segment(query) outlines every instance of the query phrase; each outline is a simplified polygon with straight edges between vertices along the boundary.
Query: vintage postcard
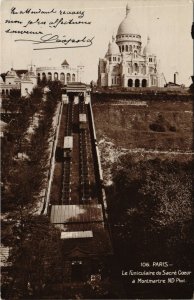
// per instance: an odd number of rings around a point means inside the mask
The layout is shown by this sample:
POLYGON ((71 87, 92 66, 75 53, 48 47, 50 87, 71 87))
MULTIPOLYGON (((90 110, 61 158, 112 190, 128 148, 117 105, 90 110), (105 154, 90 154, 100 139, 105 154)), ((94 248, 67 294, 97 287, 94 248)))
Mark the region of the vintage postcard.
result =
POLYGON ((0 79, 1 109, 1 247, 2 300, 21 299, 193 299, 193 251, 194 241, 192 229, 193 219, 193 95, 194 91, 193 48, 194 29, 193 25, 193 0, 96 0, 92 1, 86 0, 1 0, 1 75, 0 79))

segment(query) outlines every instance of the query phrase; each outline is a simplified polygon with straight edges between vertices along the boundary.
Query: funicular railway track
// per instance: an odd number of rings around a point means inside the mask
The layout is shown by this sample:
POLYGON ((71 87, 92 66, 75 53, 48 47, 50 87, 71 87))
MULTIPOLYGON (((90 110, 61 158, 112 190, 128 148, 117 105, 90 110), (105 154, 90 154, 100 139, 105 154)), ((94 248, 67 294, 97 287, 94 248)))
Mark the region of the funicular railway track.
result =
MULTIPOLYGON (((80 145, 79 143, 80 149, 80 186, 81 188, 80 193, 80 197, 81 201, 85 202, 86 201, 91 200, 90 193, 90 189, 89 170, 88 151, 89 146, 88 145, 87 127, 82 124, 82 126, 80 126, 79 139, 80 145)), ((86 118, 84 121, 84 116, 86 116, 86 112, 87 110, 86 105, 84 102, 80 102, 79 105, 79 115, 82 120, 80 120, 80 123, 85 121, 86 123, 86 118)))
POLYGON ((64 248, 64 269, 66 273, 64 276, 65 283, 70 280, 72 269, 77 266, 83 265, 83 273, 88 276, 88 272, 98 272, 95 270, 91 271, 92 261, 95 260, 100 263, 100 257, 112 254, 112 249, 108 227, 105 218, 103 203, 99 190, 100 184, 99 176, 97 176, 99 167, 95 155, 95 142, 93 138, 93 130, 89 108, 89 104, 85 102, 85 98, 82 96, 69 97, 64 106, 64 112, 62 118, 62 123, 60 135, 61 159, 60 163, 61 175, 57 172, 59 181, 58 188, 62 190, 57 193, 58 197, 53 202, 50 198, 50 216, 51 222, 61 230, 61 241, 64 248), (64 142, 62 147, 62 137, 64 142))
MULTIPOLYGON (((71 159, 65 159, 63 163, 63 170, 62 183, 61 200, 61 204, 69 203, 70 199, 70 186, 71 168, 71 159)), ((65 129, 65 136, 71 136, 72 134, 72 126, 74 110, 74 104, 75 103, 71 102, 68 104, 67 111, 67 115, 65 129)))
POLYGON ((64 132, 64 138, 68 139, 73 138, 73 144, 78 141, 78 149, 63 149, 64 153, 63 166, 62 187, 61 196, 61 204, 70 204, 72 199, 71 194, 72 188, 71 184, 72 170, 72 164, 75 162, 79 162, 79 187, 77 190, 78 195, 77 196, 79 200, 78 203, 81 204, 88 203, 91 199, 91 183, 95 184, 95 174, 94 170, 98 166, 94 164, 95 160, 92 156, 92 147, 90 139, 90 128, 88 122, 88 108, 84 101, 79 100, 78 104, 75 104, 74 101, 70 101, 67 105, 66 122, 64 132))

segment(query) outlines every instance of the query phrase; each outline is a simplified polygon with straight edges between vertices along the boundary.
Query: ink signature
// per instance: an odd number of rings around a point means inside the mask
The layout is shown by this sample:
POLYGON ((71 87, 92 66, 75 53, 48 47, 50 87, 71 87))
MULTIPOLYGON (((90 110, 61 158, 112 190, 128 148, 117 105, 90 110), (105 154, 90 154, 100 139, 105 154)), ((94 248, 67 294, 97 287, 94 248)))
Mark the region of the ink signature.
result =
POLYGON ((64 45, 62 46, 57 46, 46 48, 35 48, 34 50, 56 49, 57 48, 73 48, 88 47, 92 45, 93 44, 94 36, 91 38, 87 38, 89 37, 85 36, 82 38, 77 38, 79 39, 73 38, 67 38, 64 34, 61 39, 58 34, 52 35, 54 34, 50 33, 39 37, 41 38, 36 40, 34 39, 18 39, 14 41, 19 42, 33 42, 31 43, 38 45, 39 44, 60 43, 64 45))

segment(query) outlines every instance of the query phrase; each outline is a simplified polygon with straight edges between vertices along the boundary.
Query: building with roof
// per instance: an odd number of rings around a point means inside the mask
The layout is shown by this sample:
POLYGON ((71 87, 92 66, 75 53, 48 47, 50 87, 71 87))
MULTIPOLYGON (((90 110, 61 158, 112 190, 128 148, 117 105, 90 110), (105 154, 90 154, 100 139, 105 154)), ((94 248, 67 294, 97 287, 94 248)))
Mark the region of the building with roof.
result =
POLYGON ((158 87, 162 86, 161 77, 159 70, 159 64, 151 46, 151 42, 150 37, 148 37, 146 46, 142 49, 141 35, 136 25, 136 21, 134 16, 131 12, 131 10, 127 4, 126 9, 126 15, 124 19, 119 25, 116 37, 112 36, 112 42, 109 42, 107 51, 104 58, 99 58, 98 73, 98 86, 101 87, 158 87))
POLYGON ((13 70, 13 68, 9 71, 7 73, 5 77, 5 83, 0 76, 0 94, 5 97, 10 95, 10 91, 14 89, 21 90, 21 96, 24 97, 29 97, 29 96, 33 89, 37 84, 39 82, 45 79, 47 81, 52 80, 52 81, 56 80, 60 80, 62 84, 66 85, 71 83, 76 84, 74 83, 79 83, 83 80, 84 66, 77 66, 77 68, 71 68, 69 64, 65 58, 60 67, 36 67, 31 65, 28 70, 13 70))
POLYGON ((66 85, 67 83, 74 82, 80 82, 82 81, 84 68, 83 66, 77 66, 77 68, 71 68, 69 64, 66 59, 62 62, 61 66, 53 67, 39 67, 36 69, 36 73, 38 80, 38 81, 45 80, 59 80, 64 84, 66 85))
POLYGON ((5 83, 3 80, 1 76, 0 77, 0 92, 1 96, 6 96, 10 95, 10 91, 13 89, 20 89, 21 87, 20 83, 20 79, 17 74, 12 68, 10 71, 8 71, 5 77, 5 83))
POLYGON ((12 68, 10 69, 12 70, 8 71, 5 77, 5 83, 2 78, 1 76, 0 79, 0 92, 2 96, 8 96, 10 95, 10 91, 15 89, 20 90, 21 90, 21 96, 24 97, 28 97, 32 91, 33 89, 37 84, 37 77, 34 69, 31 65, 29 69, 27 72, 20 75, 18 75, 18 72, 12 68))

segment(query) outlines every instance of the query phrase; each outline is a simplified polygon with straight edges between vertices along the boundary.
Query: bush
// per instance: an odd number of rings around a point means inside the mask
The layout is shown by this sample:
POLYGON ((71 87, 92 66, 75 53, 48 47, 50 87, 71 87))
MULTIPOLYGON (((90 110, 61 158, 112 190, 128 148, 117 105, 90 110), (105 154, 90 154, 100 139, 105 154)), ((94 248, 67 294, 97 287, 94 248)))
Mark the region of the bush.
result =
POLYGON ((176 127, 174 126, 170 126, 169 129, 170 131, 175 132, 176 132, 176 127))
POLYGON ((149 127, 152 131, 161 132, 165 132, 166 131, 165 126, 157 123, 153 123, 149 125, 149 127))

